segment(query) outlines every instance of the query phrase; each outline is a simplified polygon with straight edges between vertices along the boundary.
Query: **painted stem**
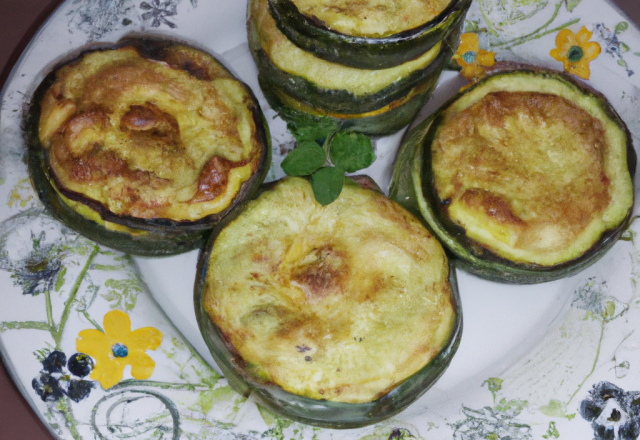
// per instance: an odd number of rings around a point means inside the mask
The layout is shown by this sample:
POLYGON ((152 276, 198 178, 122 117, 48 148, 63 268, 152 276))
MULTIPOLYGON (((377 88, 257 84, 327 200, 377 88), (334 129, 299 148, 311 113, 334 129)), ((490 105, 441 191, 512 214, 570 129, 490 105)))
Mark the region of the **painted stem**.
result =
POLYGON ((513 42, 524 39, 527 39, 532 36, 543 30, 547 27, 554 21, 558 14, 562 3, 558 3, 555 7, 555 10, 552 16, 548 21, 538 28, 529 34, 518 37, 512 40, 493 45, 491 46, 498 47, 511 44, 513 42))
POLYGON ((105 333, 103 328, 94 320, 92 319, 86 310, 83 310, 82 313, 85 318, 86 319, 98 330, 103 333, 105 333))
POLYGON ((530 40, 540 38, 546 35, 560 30, 570 26, 580 21, 580 19, 575 19, 571 21, 552 29, 545 32, 537 35, 529 39, 520 41, 513 43, 510 47, 516 46, 522 44, 523 44, 530 40))
POLYGON ((82 435, 78 432, 77 428, 78 422, 74 416, 73 411, 68 398, 64 398, 59 401, 59 408, 64 417, 66 426, 69 430, 70 433, 75 440, 83 440, 82 435))
POLYGON ((63 332, 76 296, 83 281, 94 259, 99 252, 100 248, 96 245, 94 248, 81 272, 75 282, 67 301, 62 315, 57 330, 53 331, 52 335, 56 344, 56 348, 60 349, 60 344, 63 332))
POLYGON ((48 287, 45 291, 46 307, 47 320, 49 328, 49 331, 53 333, 55 330, 55 323, 53 319, 52 310, 52 305, 50 289, 48 287))
POLYGON ((486 23, 489 31, 491 34, 497 37, 498 35, 497 31, 495 29, 489 19, 485 13, 482 9, 483 8, 479 8, 482 16, 486 23))
POLYGON ((605 326, 608 321, 604 319, 601 324, 601 331, 596 352, 596 354, 591 370, 580 384, 576 390, 567 402, 567 407, 569 404, 577 394, 589 378, 594 372, 596 368, 599 357, 603 339, 604 334, 605 326))
POLYGON ((120 382, 109 389, 111 391, 117 390, 123 388, 138 386, 155 387, 166 389, 186 390, 193 391, 197 390, 206 391, 211 388, 207 386, 185 383, 174 383, 155 381, 141 380, 131 379, 127 379, 120 382))
POLYGON ((0 332, 7 330, 27 329, 31 329, 42 330, 52 332, 52 327, 49 323, 42 321, 11 321, 7 322, 0 323, 0 332))

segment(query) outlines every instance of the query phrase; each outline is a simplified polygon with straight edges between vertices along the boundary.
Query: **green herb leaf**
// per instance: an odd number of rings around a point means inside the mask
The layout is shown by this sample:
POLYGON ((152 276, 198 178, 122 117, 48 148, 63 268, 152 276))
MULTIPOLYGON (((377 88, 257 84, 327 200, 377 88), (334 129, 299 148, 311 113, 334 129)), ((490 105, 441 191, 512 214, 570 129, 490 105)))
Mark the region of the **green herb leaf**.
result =
POLYGON ((301 176, 310 175, 324 164, 326 160, 326 155, 321 146, 314 141, 305 141, 300 144, 286 156, 281 165, 284 172, 290 176, 301 176))
POLYGON ((318 117, 299 112, 287 116, 294 116, 288 118, 287 128, 298 142, 301 142, 309 140, 323 140, 332 133, 339 129, 339 121, 326 117, 318 117))
POLYGON ((346 131, 338 131, 332 138, 330 144, 330 157, 333 164, 337 167, 341 168, 347 172, 352 173, 361 169, 366 168, 372 164, 376 158, 373 148, 373 144, 371 140, 368 136, 358 133, 346 131))
POLYGON ((345 179, 344 170, 338 167, 322 167, 312 175, 311 182, 315 198, 321 205, 325 206, 336 200, 339 196, 343 187, 345 179))

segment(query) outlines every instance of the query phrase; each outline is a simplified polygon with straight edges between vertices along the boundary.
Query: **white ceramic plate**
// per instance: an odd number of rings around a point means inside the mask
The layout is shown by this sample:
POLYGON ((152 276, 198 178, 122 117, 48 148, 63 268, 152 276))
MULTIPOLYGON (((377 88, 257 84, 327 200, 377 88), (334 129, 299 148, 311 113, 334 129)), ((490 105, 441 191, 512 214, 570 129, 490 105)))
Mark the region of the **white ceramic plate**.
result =
MULTIPOLYGON (((101 247, 71 232, 44 214, 28 179, 21 123, 26 101, 47 72, 57 61, 95 41, 113 42, 130 33, 165 35, 202 46, 219 55, 258 95, 272 130, 274 157, 269 179, 281 177, 280 160, 294 144, 281 120, 269 109, 258 89, 255 69, 245 43, 245 3, 219 0, 68 0, 48 20, 21 56, 3 90, 0 129, 0 282, 3 300, 0 309, 0 348, 8 369, 29 402, 54 435, 62 439, 178 438, 379 439, 421 438, 440 439, 637 438, 640 428, 640 247, 635 240, 635 224, 599 263, 577 276, 536 286, 500 285, 458 273, 465 319, 461 346, 448 371, 427 394, 401 414, 381 424, 355 430, 335 431, 309 427, 273 416, 236 394, 219 375, 198 331, 192 301, 197 251, 170 258, 131 258, 101 247), (151 326, 163 335, 161 345, 139 344, 153 362, 141 355, 133 370, 128 365, 117 385, 105 390, 98 381, 69 364, 51 365, 53 357, 72 359, 80 333, 90 328, 97 342, 100 330, 127 333, 127 318, 133 330, 151 326)), ((497 59, 516 60, 560 70, 564 66, 549 55, 559 31, 565 28, 576 33, 584 26, 603 50, 591 63, 589 84, 604 93, 628 125, 636 145, 640 143, 640 32, 604 0, 476 0, 468 17, 466 31, 479 33, 481 49, 495 52, 497 59)), ((367 172, 385 189, 402 133, 376 140, 378 159, 367 172)), ((446 72, 433 98, 421 115, 427 115, 465 83, 456 72, 446 72)), ((119 367, 113 363, 105 374, 118 378, 119 367)))

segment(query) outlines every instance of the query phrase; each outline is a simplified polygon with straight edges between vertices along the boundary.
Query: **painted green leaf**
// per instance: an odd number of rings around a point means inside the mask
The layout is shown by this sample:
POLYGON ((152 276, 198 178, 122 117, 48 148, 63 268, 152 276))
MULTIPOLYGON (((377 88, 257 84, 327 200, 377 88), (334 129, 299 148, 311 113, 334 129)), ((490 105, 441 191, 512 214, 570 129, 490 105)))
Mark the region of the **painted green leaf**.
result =
POLYGON ((65 282, 65 275, 67 271, 67 267, 62 267, 58 275, 58 277, 54 288, 55 292, 59 292, 65 282))
POLYGON ((618 23, 615 28, 615 32, 619 34, 622 33, 627 30, 629 26, 627 22, 625 21, 621 21, 623 22, 618 23))
POLYGON ((260 405, 257 405, 257 408, 263 420, 267 426, 270 426, 275 424, 276 420, 276 416, 272 413, 260 405))
POLYGON ((321 167, 326 161, 326 153, 318 143, 312 140, 308 140, 302 142, 286 156, 281 165, 284 172, 290 176, 303 176, 310 175, 321 167))
POLYGON ((374 162, 376 158, 371 139, 367 136, 362 134, 348 131, 339 131, 332 137, 330 145, 330 157, 333 164, 350 173, 369 167, 374 162))
POLYGON ((490 392, 492 393, 494 402, 495 402, 496 397, 497 393, 501 390, 501 388, 503 381, 502 379, 494 377, 488 379, 483 383, 486 383, 490 392))
POLYGON ((112 265, 94 264, 91 269, 106 271, 117 271, 122 269, 123 268, 120 264, 119 266, 112 265))
POLYGON ((336 200, 340 194, 345 181, 344 170, 338 167, 325 167, 321 168, 313 174, 311 180, 312 186, 316 200, 322 205, 325 206, 336 200))
POLYGON ((137 300, 137 295, 143 291, 137 279, 126 279, 120 280, 110 279, 105 282, 105 287, 109 288, 108 293, 102 295, 102 297, 111 303, 110 305, 112 309, 118 309, 128 311, 134 310, 137 300))
POLYGON ((495 405, 495 409, 500 412, 505 412, 509 411, 516 416, 520 414, 524 408, 528 406, 528 401, 524 400, 517 399, 507 400, 503 398, 495 405))
POLYGON ((546 439, 550 439, 554 438, 557 439, 561 436, 558 430, 554 421, 550 421, 548 429, 546 434, 542 436, 542 437, 546 439))
MULTIPOLYGON (((226 402, 231 401, 240 396, 229 386, 224 386, 211 390, 201 391, 198 396, 197 405, 201 408, 202 414, 207 415, 215 405, 221 402, 226 402)), ((235 412, 239 409, 234 408, 235 412)))
POLYGON ((464 31, 465 33, 474 32, 478 33, 480 29, 479 20, 465 20, 465 24, 464 31))
POLYGON ((602 317, 603 319, 607 319, 613 316, 614 316, 616 310, 616 306, 614 302, 610 301, 607 301, 605 308, 605 309, 602 313, 602 317))
POLYGON ((582 0, 566 0, 566 7, 567 11, 571 12, 580 4, 582 0))
POLYGON ((614 366, 617 379, 618 378, 622 378, 626 376, 629 372, 630 368, 630 364, 629 361, 624 361, 614 366))
POLYGON ((626 52, 628 52, 630 49, 628 45, 623 42, 619 43, 621 44, 621 49, 623 53, 626 52))
POLYGON ((575 414, 571 415, 568 415, 567 412, 566 404, 556 399, 551 399, 548 404, 540 407, 540 412, 545 415, 551 417, 556 417, 558 418, 563 417, 569 420, 575 416, 575 414))

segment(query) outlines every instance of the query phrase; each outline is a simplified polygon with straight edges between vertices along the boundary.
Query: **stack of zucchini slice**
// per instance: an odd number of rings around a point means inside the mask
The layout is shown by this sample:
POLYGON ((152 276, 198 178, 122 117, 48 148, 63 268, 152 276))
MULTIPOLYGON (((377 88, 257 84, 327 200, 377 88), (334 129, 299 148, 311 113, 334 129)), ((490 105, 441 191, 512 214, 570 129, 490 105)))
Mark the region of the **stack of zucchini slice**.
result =
POLYGON ((422 15, 412 10, 413 2, 399 2, 394 11, 359 3, 348 2, 325 5, 320 1, 312 2, 301 0, 250 0, 248 18, 248 38, 251 51, 258 68, 260 85, 270 105, 288 122, 330 118, 343 128, 375 135, 387 134, 396 131, 408 123, 429 98, 442 71, 456 50, 465 15, 470 3, 466 0, 432 0, 430 9, 421 8, 422 15))

